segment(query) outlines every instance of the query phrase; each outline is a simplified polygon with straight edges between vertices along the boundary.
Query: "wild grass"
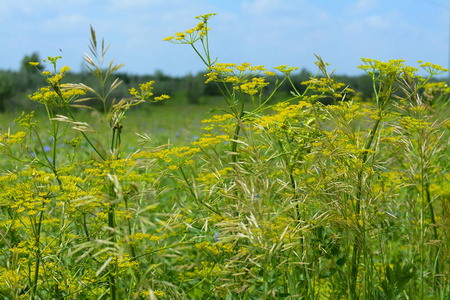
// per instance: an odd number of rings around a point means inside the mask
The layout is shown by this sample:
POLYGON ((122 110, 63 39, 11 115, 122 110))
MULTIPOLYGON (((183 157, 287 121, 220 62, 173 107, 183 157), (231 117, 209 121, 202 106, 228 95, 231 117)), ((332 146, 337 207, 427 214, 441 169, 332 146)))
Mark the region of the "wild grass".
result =
POLYGON ((353 299, 446 299, 450 298, 449 181, 449 142, 448 97, 450 90, 445 84, 428 82, 433 75, 448 71, 439 66, 420 62, 420 67, 429 72, 429 77, 423 78, 401 60, 381 61, 364 59, 361 67, 372 77, 375 103, 362 103, 352 99, 352 90, 343 83, 336 82, 326 63, 317 55, 318 74, 305 83, 306 91, 300 95, 293 86, 292 96, 273 105, 271 101, 282 81, 291 82, 292 67, 277 66, 278 75, 262 66, 217 63, 211 60, 208 43, 208 22, 212 15, 204 15, 197 26, 166 40, 192 45, 210 71, 205 80, 215 82, 222 92, 223 100, 216 114, 202 116, 203 108, 172 106, 155 106, 148 110, 138 109, 147 101, 159 101, 166 97, 152 95, 153 82, 145 83, 130 91, 130 98, 111 101, 109 95, 120 83, 104 84, 122 65, 103 64, 108 46, 97 42, 95 31, 91 32, 91 53, 85 59, 93 75, 102 83, 99 92, 83 84, 63 84, 68 67, 57 70, 57 58, 48 58, 54 72, 44 73, 49 84, 30 97, 45 108, 47 119, 27 111, 8 128, 3 122, 0 149, 2 154, 0 185, 0 296, 9 299, 353 299), (262 93, 268 77, 278 77, 271 95, 262 93), (86 106, 87 100, 98 102, 103 109, 94 110, 86 106), (321 105, 323 97, 334 98, 334 105, 321 105), (74 108, 88 112, 75 113, 74 108))

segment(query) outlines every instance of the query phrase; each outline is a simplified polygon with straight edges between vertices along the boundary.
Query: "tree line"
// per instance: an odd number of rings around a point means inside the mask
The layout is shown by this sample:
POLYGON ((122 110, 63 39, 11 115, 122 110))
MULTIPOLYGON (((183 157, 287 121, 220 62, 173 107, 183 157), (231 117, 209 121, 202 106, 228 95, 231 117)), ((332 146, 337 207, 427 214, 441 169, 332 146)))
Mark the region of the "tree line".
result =
MULTIPOLYGON (((180 77, 176 77, 165 74, 158 70, 150 75, 136 75, 121 73, 117 75, 123 82, 114 92, 111 98, 119 99, 129 97, 129 89, 136 88, 142 83, 155 80, 154 91, 155 95, 167 94, 183 103, 195 105, 205 103, 212 97, 220 95, 220 90, 212 83, 204 84, 206 71, 180 77)), ((33 53, 24 57, 21 62, 20 71, 0 70, 0 112, 16 111, 38 109, 37 105, 28 99, 28 95, 32 94, 38 89, 46 85, 45 79, 40 73, 41 69, 31 66, 29 62, 40 61, 37 53, 33 53)), ((373 88, 371 78, 367 75, 353 76, 335 75, 335 80, 346 84, 355 91, 357 97, 364 101, 370 101, 373 96, 373 88)), ((88 70, 76 73, 70 72, 66 74, 65 82, 76 83, 83 83, 96 89, 98 84, 88 70)), ((290 75, 297 90, 302 93, 307 86, 300 84, 310 79, 311 73, 305 69, 290 75)), ((278 95, 289 95, 292 89, 289 83, 284 83, 279 89, 278 95)), ((263 92, 270 94, 275 84, 276 78, 268 77, 269 84, 263 92)), ((331 102, 331 98, 321 100, 327 104, 331 102)), ((151 105, 163 105, 162 101, 151 105)), ((95 102, 90 104, 95 106, 95 102)))

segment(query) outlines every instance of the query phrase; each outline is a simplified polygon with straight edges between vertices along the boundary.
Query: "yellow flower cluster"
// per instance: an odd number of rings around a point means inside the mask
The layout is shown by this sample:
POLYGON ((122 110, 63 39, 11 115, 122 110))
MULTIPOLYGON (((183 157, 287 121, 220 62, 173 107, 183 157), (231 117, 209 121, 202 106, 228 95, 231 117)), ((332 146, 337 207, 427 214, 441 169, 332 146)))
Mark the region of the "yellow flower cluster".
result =
POLYGON ((197 267, 194 269, 196 269, 196 273, 201 277, 214 276, 219 276, 222 270, 219 265, 215 264, 215 266, 212 262, 202 261, 201 264, 203 268, 201 270, 197 267))
POLYGON ((119 274, 127 271, 128 268, 134 269, 138 267, 138 263, 137 261, 132 259, 128 253, 123 253, 122 255, 118 255, 113 253, 105 253, 101 255, 100 254, 99 259, 102 261, 106 261, 111 258, 112 258, 111 262, 109 263, 112 265, 117 265, 119 274))
POLYGON ((172 160, 173 159, 169 156, 173 156, 179 158, 188 158, 195 154, 196 153, 200 152, 200 149, 186 146, 181 146, 183 147, 173 147, 169 149, 163 150, 164 151, 154 153, 154 157, 164 160, 166 162, 171 162, 172 160))
POLYGON ((420 66, 420 67, 427 71, 429 73, 435 75, 444 73, 450 71, 450 69, 444 68, 442 66, 428 62, 424 62, 420 60, 416 62, 418 62, 420 66))
MULTIPOLYGON (((87 196, 93 196, 89 195, 87 191, 81 188, 80 184, 85 182, 85 179, 76 176, 68 175, 60 175, 58 178, 61 182, 60 186, 56 186, 60 192, 59 192, 55 198, 58 206, 64 205, 68 213, 80 213, 90 211, 95 207, 99 205, 95 200, 95 198, 89 198, 84 201, 80 201, 79 199, 83 199, 87 196)), ((93 190, 88 191, 92 194, 93 190)))
POLYGON ((152 91, 154 89, 153 85, 156 81, 149 81, 149 82, 141 84, 139 86, 140 91, 138 91, 134 88, 129 89, 130 94, 141 100, 155 102, 168 99, 171 98, 167 95, 163 95, 165 94, 152 98, 154 99, 150 98, 154 95, 152 91))
POLYGON ((184 44, 192 44, 199 40, 204 38, 209 30, 211 29, 207 27, 207 20, 216 14, 208 14, 206 15, 199 16, 195 18, 202 20, 197 25, 197 26, 187 30, 184 32, 177 32, 174 36, 170 36, 163 39, 163 41, 168 41, 173 43, 184 44))
POLYGON ((161 94, 163 95, 157 96, 154 98, 155 102, 157 101, 161 101, 165 100, 170 99, 170 96, 165 94, 161 94))
POLYGON ((392 190, 401 188, 401 187, 406 185, 405 180, 406 182, 406 174, 396 171, 389 171, 387 172, 383 172, 379 174, 380 178, 379 176, 378 182, 386 189, 392 190))
POLYGON ((30 100, 46 105, 50 107, 63 107, 67 104, 71 102, 81 95, 84 95, 86 92, 80 89, 60 89, 58 94, 55 90, 51 90, 50 87, 43 87, 33 94, 28 96, 30 100))
POLYGON ((366 58, 361 58, 361 59, 364 64, 357 67, 362 70, 363 70, 372 76, 383 77, 388 77, 393 79, 405 76, 413 77, 418 70, 419 69, 404 65, 405 59, 392 59, 387 62, 366 58))
POLYGON ((227 120, 234 119, 234 116, 230 114, 224 114, 222 115, 214 115, 213 118, 209 119, 205 119, 200 122, 204 123, 219 123, 223 122, 227 120))
POLYGON ((287 121, 297 119, 302 113, 304 109, 311 106, 311 103, 303 101, 301 101, 297 104, 290 105, 286 102, 277 104, 274 108, 275 114, 271 115, 264 115, 259 120, 255 120, 256 130, 258 130, 262 127, 270 133, 272 133, 283 127, 281 124, 283 124, 287 121))
POLYGON ((406 116, 399 120, 399 123, 403 128, 405 130, 408 132, 419 132, 425 129, 429 129, 431 125, 431 123, 427 122, 422 119, 418 119, 412 118, 408 116, 406 116))
POLYGON ((8 269, 4 267, 0 267, 0 289, 5 291, 10 290, 15 290, 24 289, 25 285, 24 283, 27 277, 27 275, 25 271, 13 270, 8 270, 8 269))
MULTIPOLYGON (((149 290, 143 290, 139 293, 137 293, 134 295, 135 299, 139 299, 139 295, 145 296, 146 298, 151 299, 151 294, 149 290)), ((163 291, 159 290, 152 290, 153 294, 158 297, 163 297, 165 293, 163 291)))
POLYGON ((287 67, 287 65, 280 65, 282 66, 275 67, 273 68, 278 70, 286 76, 288 76, 293 72, 299 69, 297 68, 299 67, 287 67))
MULTIPOLYGON (((152 160, 153 159, 161 160, 166 163, 171 164, 168 166, 162 166, 161 169, 172 171, 178 170, 180 166, 186 165, 190 165, 192 162, 191 157, 202 150, 200 148, 196 147, 182 146, 184 147, 173 147, 156 151, 141 151, 133 155, 133 159, 138 159, 143 158, 152 160)), ((148 180, 150 181, 155 180, 149 176, 148 180)))
POLYGON ((332 95, 334 97, 341 98, 343 93, 353 92, 355 91, 347 87, 340 91, 338 90, 346 86, 346 84, 344 83, 337 82, 332 78, 312 78, 308 81, 303 82, 300 84, 304 85, 308 85, 309 89, 321 93, 328 93, 332 95))
POLYGON ((214 136, 210 134, 206 134, 197 141, 192 142, 192 145, 198 146, 202 148, 205 148, 212 145, 216 145, 224 142, 225 141, 229 141, 230 139, 231 138, 227 135, 220 135, 214 136))
POLYGON ((270 241, 274 243, 280 242, 292 235, 296 235, 296 230, 298 230, 295 223, 289 218, 282 216, 278 216, 270 220, 264 220, 258 223, 258 227, 251 228, 251 232, 263 243, 270 241))
POLYGON ((322 300, 330 299, 334 296, 332 296, 333 292, 333 288, 332 283, 328 280, 321 278, 319 279, 315 279, 313 284, 312 285, 314 288, 314 297, 315 299, 322 300))
MULTIPOLYGON (((60 85, 60 81, 64 78, 66 73, 70 71, 70 67, 66 66, 64 66, 61 68, 59 73, 55 73, 54 76, 50 76, 52 75, 50 71, 45 71, 40 74, 44 75, 46 77, 46 81, 52 86, 55 91, 59 91, 60 85)), ((56 69, 56 60, 62 57, 56 57, 54 63, 52 62, 55 66, 55 71, 56 69)), ((50 56, 49 59, 51 58, 50 56)))
POLYGON ((40 211, 45 211, 45 204, 51 202, 51 198, 59 191, 59 186, 54 184, 56 177, 54 174, 32 168, 19 172, 19 176, 11 174, 5 178, 12 184, 8 186, 4 185, 1 190, 0 197, 4 205, 7 205, 18 213, 25 212, 30 216, 36 215, 40 211), (19 177, 23 180, 13 183, 13 179, 19 178, 19 177))
MULTIPOLYGON (((16 144, 21 144, 24 139, 26 135, 26 133, 22 131, 19 132, 15 134, 5 133, 2 135, 1 136, 1 142, 5 142, 4 143, 9 145, 16 144)), ((4 144, 0 142, 0 146, 4 146, 4 144)))
POLYGON ((34 115, 34 111, 31 111, 29 114, 25 114, 25 112, 22 112, 21 116, 17 117, 19 118, 14 119, 14 122, 19 124, 21 126, 30 129, 38 125, 38 121, 34 120, 33 121, 34 115))
POLYGON ((209 123, 209 125, 201 128, 204 130, 207 131, 211 131, 215 128, 218 128, 227 133, 231 131, 234 126, 232 123, 233 119, 234 121, 234 116, 231 114, 224 114, 220 115, 214 115, 212 119, 207 119, 200 121, 203 123, 209 123))
POLYGON ((229 167, 226 167, 226 168, 219 170, 213 171, 215 172, 202 173, 196 178, 198 182, 206 183, 209 184, 213 185, 214 184, 223 177, 230 173, 233 169, 229 167))
MULTIPOLYGON (((246 83, 250 81, 261 73, 265 74, 267 76, 275 76, 275 73, 270 71, 262 65, 253 66, 249 63, 243 63, 240 65, 233 63, 217 63, 207 69, 211 71, 204 76, 208 78, 205 83, 208 83, 212 81, 221 82, 228 82, 233 84, 233 86, 239 86, 246 83)), ((261 85, 265 86, 269 83, 264 83, 264 80, 256 82, 261 85)), ((263 79, 266 77, 261 77, 259 78, 263 79)))
POLYGON ((239 86, 235 86, 234 89, 238 89, 244 93, 251 95, 255 95, 257 93, 262 90, 262 88, 270 84, 263 79, 265 78, 258 77, 254 77, 251 81, 246 82, 239 86))
POLYGON ((424 95, 429 101, 433 101, 433 100, 438 98, 441 95, 446 95, 450 94, 450 87, 444 82, 427 82, 423 87, 424 91, 424 95))
POLYGON ((355 102, 351 101, 343 102, 345 101, 340 101, 335 105, 331 105, 327 107, 330 109, 330 112, 335 113, 337 117, 346 123, 348 123, 351 121, 362 117, 369 113, 371 113, 374 111, 367 108, 362 108, 360 103, 355 102))

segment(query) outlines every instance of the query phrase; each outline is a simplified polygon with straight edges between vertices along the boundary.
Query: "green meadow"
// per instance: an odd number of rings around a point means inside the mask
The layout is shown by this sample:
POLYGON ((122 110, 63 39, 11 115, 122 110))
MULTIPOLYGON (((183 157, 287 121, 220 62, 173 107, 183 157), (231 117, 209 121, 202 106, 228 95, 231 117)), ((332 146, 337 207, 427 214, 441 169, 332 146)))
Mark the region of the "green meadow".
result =
MULTIPOLYGON (((59 57, 48 57, 45 62, 51 71, 41 72, 46 84, 29 95, 29 101, 38 109, 0 115, 0 299, 399 299, 450 299, 450 152, 449 87, 435 78, 449 71, 438 65, 421 61, 414 67, 405 65, 403 60, 380 61, 363 57, 360 67, 371 79, 374 99, 364 99, 347 83, 336 80, 330 66, 318 55, 316 73, 304 82, 294 82, 290 76, 298 69, 284 65, 272 68, 246 63, 222 63, 209 52, 209 23, 214 13, 197 17, 197 26, 164 39, 192 49, 206 65, 205 82, 216 86, 221 95, 202 99, 198 105, 189 105, 185 94, 164 95, 156 92, 158 81, 144 82, 128 90, 127 97, 113 98, 113 91, 120 89, 121 81, 115 76, 122 66, 105 60, 107 48, 91 28, 90 52, 83 57, 96 85, 68 81, 71 68, 59 65, 59 57), (290 94, 279 91, 286 84, 291 85, 290 94)), ((30 62, 37 70, 41 63, 30 62)))

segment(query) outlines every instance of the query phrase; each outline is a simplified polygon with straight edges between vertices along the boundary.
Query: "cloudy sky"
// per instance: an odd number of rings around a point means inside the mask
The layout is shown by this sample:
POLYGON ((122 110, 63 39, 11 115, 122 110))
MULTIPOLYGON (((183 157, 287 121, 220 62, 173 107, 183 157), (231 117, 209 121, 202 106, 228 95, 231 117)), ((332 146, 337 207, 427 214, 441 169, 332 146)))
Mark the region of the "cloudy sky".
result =
POLYGON ((415 67, 417 59, 427 61, 445 66, 449 66, 450 4, 448 0, 235 0, 20 0, 0 0, 0 69, 18 70, 22 57, 35 51, 42 57, 63 55, 61 65, 68 65, 75 71, 81 70, 83 53, 88 51, 91 24, 99 37, 104 37, 106 43, 111 43, 108 57, 127 65, 121 70, 133 74, 152 74, 156 69, 171 75, 180 76, 204 70, 204 65, 188 45, 175 45, 161 40, 166 37, 195 26, 198 22, 194 16, 213 12, 218 14, 210 22, 210 34, 211 54, 221 62, 247 62, 257 65, 262 64, 269 68, 283 64, 315 71, 314 54, 318 54, 336 70, 336 74, 361 74, 357 67, 362 56, 382 60, 402 58, 415 67))

